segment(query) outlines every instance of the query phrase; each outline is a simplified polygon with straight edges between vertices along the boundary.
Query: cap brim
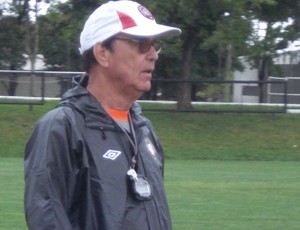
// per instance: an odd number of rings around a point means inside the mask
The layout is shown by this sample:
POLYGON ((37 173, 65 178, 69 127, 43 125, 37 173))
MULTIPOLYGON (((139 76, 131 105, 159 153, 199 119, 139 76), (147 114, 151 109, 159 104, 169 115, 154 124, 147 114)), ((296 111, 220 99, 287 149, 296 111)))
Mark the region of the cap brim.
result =
POLYGON ((122 33, 135 36, 144 37, 153 37, 170 36, 180 35, 181 31, 179 28, 162 25, 157 25, 157 24, 154 26, 148 26, 142 27, 136 26, 138 27, 132 27, 121 31, 121 33, 122 33))

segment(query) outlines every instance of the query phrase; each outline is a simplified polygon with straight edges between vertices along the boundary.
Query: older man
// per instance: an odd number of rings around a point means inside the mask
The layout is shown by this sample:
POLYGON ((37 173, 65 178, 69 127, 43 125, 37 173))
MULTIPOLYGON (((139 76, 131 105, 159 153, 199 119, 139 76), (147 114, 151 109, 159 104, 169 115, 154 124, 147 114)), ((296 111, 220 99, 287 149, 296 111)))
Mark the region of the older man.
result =
POLYGON ((142 115, 140 107, 135 101, 145 92, 151 89, 151 80, 160 49, 157 39, 166 35, 178 35, 181 29, 157 24, 153 16, 144 6, 132 1, 116 1, 106 3, 94 11, 87 20, 80 37, 80 50, 87 75, 73 79, 76 86, 65 93, 58 107, 44 115, 37 123, 26 146, 25 165, 25 199, 26 219, 29 229, 34 230, 72 230, 168 230, 172 229, 170 216, 163 181, 163 150, 149 120, 142 115))

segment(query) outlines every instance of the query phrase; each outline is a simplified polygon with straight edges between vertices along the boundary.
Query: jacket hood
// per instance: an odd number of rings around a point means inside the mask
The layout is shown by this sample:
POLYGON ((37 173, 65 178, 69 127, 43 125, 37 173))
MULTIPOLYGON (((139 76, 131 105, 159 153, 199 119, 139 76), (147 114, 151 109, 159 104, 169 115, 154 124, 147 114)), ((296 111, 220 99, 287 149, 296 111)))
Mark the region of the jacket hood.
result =
POLYGON ((62 97, 62 101, 68 100, 69 99, 73 97, 76 97, 86 95, 88 94, 88 90, 87 92, 86 88, 88 81, 88 76, 86 75, 79 75, 72 78, 72 84, 73 88, 70 89, 64 93, 62 97))

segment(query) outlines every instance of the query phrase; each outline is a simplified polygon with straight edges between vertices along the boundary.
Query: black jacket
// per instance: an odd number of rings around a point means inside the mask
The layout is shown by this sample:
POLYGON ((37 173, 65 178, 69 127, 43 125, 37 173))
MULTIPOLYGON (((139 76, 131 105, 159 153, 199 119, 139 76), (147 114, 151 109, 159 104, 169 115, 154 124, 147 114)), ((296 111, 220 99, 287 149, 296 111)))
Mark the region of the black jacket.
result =
POLYGON ((125 134, 106 113, 94 97, 89 94, 85 87, 87 79, 85 76, 73 89, 66 92, 59 106, 46 114, 38 121, 26 146, 25 155, 25 205, 26 219, 29 229, 34 230, 142 230, 172 230, 163 181, 163 151, 150 123, 141 113, 140 107, 135 103, 130 112, 135 130, 138 144, 138 154, 137 171, 148 179, 151 183, 153 196, 151 200, 145 201, 136 201, 129 191, 126 174, 130 166, 133 151, 128 138, 125 134))

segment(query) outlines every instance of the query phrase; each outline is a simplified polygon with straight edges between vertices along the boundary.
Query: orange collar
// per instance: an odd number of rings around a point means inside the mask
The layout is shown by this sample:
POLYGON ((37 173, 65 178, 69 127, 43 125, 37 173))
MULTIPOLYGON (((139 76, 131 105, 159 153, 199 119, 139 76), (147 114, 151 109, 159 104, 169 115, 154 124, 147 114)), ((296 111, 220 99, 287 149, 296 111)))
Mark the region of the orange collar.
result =
POLYGON ((111 109, 107 108, 109 109, 106 109, 107 112, 113 119, 121 121, 128 121, 128 117, 129 111, 123 111, 111 109))

